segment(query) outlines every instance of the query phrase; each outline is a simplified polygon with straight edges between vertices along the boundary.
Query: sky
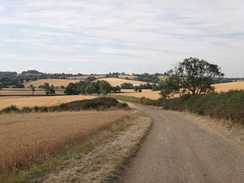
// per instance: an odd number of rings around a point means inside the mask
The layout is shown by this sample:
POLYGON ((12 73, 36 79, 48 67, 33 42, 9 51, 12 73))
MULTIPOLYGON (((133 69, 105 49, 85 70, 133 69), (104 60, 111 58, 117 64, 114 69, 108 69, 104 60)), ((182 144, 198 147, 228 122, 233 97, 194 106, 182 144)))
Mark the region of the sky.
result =
POLYGON ((100 74, 111 72, 140 73, 163 73, 173 68, 177 63, 181 62, 186 58, 193 57, 205 60, 212 64, 217 64, 222 70, 226 77, 244 77, 244 0, 238 0, 114 0, 0 0, 0 71, 15 71, 20 72, 32 69, 47 73, 75 73, 89 74, 93 73, 100 74))

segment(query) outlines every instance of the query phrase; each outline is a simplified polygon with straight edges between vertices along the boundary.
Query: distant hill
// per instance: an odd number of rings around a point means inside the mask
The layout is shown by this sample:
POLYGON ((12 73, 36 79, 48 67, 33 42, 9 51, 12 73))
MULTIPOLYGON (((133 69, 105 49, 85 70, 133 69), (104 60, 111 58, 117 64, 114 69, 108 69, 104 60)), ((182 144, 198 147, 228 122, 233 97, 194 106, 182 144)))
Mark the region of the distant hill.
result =
POLYGON ((45 74, 36 70, 27 70, 29 71, 24 71, 20 74, 22 75, 26 75, 31 74, 36 75, 45 74))
POLYGON ((17 75, 17 72, 6 72, 2 71, 4 72, 0 71, 0 77, 13 77, 17 75))

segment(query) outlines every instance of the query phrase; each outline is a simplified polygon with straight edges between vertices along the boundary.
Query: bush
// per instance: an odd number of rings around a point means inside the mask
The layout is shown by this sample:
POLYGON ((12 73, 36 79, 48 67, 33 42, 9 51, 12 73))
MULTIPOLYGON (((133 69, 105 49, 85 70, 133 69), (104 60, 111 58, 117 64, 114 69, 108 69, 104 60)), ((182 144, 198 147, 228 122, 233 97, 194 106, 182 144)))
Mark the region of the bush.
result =
POLYGON ((196 95, 183 95, 182 97, 171 99, 165 99, 162 103, 163 108, 167 110, 167 109, 174 110, 178 110, 182 111, 183 110, 188 111, 201 115, 207 115, 213 118, 232 120, 233 121, 243 123, 244 115, 244 91, 242 90, 231 90, 231 91, 223 93, 213 93, 201 95, 200 94, 196 95))
POLYGON ((21 110, 21 112, 31 112, 32 110, 32 108, 28 107, 23 107, 21 110))
POLYGON ((33 107, 33 108, 35 112, 38 112, 40 109, 40 107, 36 106, 33 107))
POLYGON ((18 107, 14 105, 11 105, 1 110, 1 112, 5 112, 8 113, 12 112, 16 112, 20 111, 18 107))

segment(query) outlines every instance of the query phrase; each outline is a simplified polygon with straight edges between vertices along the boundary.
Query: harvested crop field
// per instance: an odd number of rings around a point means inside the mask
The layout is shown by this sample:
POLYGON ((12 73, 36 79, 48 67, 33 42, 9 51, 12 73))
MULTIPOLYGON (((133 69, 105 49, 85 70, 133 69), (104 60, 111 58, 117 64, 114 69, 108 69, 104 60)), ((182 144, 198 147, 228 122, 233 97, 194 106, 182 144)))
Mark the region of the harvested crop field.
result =
MULTIPOLYGON (((0 94, 3 96, 25 96, 25 95, 27 96, 32 95, 32 90, 28 88, 3 88, 5 89, 1 90, 0 94)), ((34 95, 46 95, 45 90, 41 89, 35 89, 34 95)), ((55 89, 55 95, 64 95, 64 89, 55 89)))
POLYGON ((130 83, 134 85, 135 86, 139 86, 141 84, 146 84, 147 82, 140 81, 130 80, 125 79, 113 78, 103 78, 101 79, 97 79, 99 80, 103 80, 108 82, 113 86, 117 86, 117 85, 119 86, 124 83, 130 83))
POLYGON ((1 101, 0 106, 0 110, 11 105, 15 105, 19 108, 25 107, 44 106, 49 106, 58 105, 62 103, 65 103, 77 100, 91 99, 95 97, 92 96, 76 95, 67 95, 63 96, 21 96, 10 96, 12 97, 6 96, 7 97, 3 96, 0 97, 1 101))
POLYGON ((220 91, 226 92, 230 90, 244 90, 244 81, 240 82, 235 82, 225 83, 215 84, 213 85, 216 89, 217 92, 222 92, 220 91))
POLYGON ((26 87, 29 87, 31 85, 38 87, 38 86, 43 85, 45 84, 43 83, 49 83, 49 85, 54 85, 55 87, 59 86, 63 86, 62 85, 66 87, 69 83, 75 83, 80 81, 78 80, 72 79, 74 80, 68 79, 40 79, 40 80, 28 82, 24 83, 25 88, 26 87))
POLYGON ((123 93, 112 93, 115 95, 123 95, 127 96, 140 97, 144 97, 152 99, 157 99, 161 97, 159 93, 161 92, 159 91, 153 91, 150 89, 143 89, 142 92, 136 92, 132 89, 122 89, 121 92, 123 93))
POLYGON ((132 114, 130 111, 117 110, 115 111, 107 111, 99 112, 95 111, 67 112, 47 113, 17 114, 0 114, 0 139, 1 143, 0 154, 0 169, 9 168, 13 168, 14 166, 18 166, 22 163, 36 158, 43 154, 46 155, 62 148, 66 145, 82 139, 89 135, 94 133, 108 126, 113 123, 128 117, 128 116, 132 114))

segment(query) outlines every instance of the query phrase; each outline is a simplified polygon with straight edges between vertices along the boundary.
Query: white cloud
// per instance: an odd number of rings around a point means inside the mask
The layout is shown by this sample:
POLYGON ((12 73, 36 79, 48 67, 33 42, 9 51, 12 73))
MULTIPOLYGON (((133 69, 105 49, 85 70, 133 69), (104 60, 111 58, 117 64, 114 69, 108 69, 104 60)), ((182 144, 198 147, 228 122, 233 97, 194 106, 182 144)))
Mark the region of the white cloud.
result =
MULTIPOLYGON (((219 0, 214 1, 190 0, 183 1, 173 0, 154 0, 150 1, 146 0, 128 0, 122 1, 106 0, 102 1, 92 0, 85 1, 67 0, 45 0, 41 1, 23 0, 18 1, 4 1, 0 6, 0 55, 3 60, 23 60, 28 60, 49 62, 100 63, 109 63, 114 64, 114 68, 120 64, 127 63, 145 65, 151 65, 157 70, 159 64, 170 65, 182 60, 186 57, 194 56, 215 62, 224 68, 228 69, 230 59, 234 60, 237 65, 243 64, 244 34, 244 2, 240 0, 227 1, 219 0), (38 52, 38 57, 34 54, 38 52)), ((102 70, 101 68, 95 68, 98 72, 102 70)), ((233 71, 233 75, 237 74, 233 71)))

